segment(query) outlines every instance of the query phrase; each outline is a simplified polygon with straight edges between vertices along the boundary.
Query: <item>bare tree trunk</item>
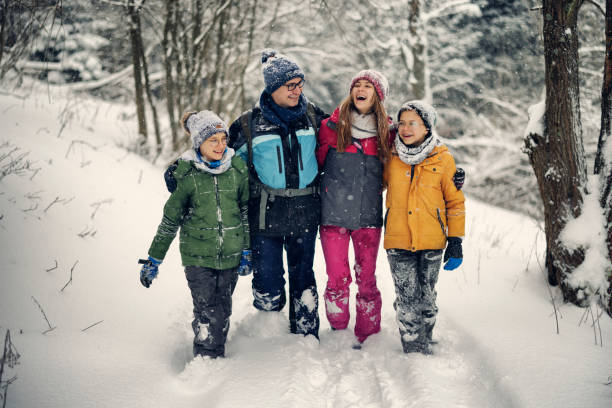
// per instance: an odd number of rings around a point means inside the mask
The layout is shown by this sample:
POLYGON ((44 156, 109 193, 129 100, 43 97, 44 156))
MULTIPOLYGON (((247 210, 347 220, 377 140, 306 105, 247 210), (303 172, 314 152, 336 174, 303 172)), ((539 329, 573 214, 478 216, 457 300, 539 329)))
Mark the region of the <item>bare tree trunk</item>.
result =
POLYGON ((140 48, 141 46, 139 28, 140 30, 140 8, 136 6, 134 0, 128 0, 127 7, 129 19, 129 28, 131 47, 135 93, 139 140, 139 147, 144 154, 148 153, 146 147, 148 137, 147 130, 145 113, 144 92, 142 81, 141 58, 144 52, 140 48))
POLYGON ((546 264, 550 283, 560 283, 565 300, 577 304, 584 304, 589 299, 581 299, 577 288, 570 287, 566 278, 584 261, 584 251, 568 249, 558 237, 569 220, 580 216, 586 182, 586 167, 580 119, 578 64, 577 15, 582 0, 543 0, 543 7, 546 85, 546 99, 544 135, 531 134, 526 140, 526 149, 536 176, 544 207, 545 229, 547 243, 546 264))
MULTIPOLYGON (((156 106, 155 105, 151 89, 151 86, 149 78, 148 65, 147 63, 141 36, 139 36, 140 48, 141 52, 141 57, 144 80, 146 94, 152 114, 154 127, 156 146, 156 158, 161 154, 162 148, 161 134, 160 130, 159 119, 156 106)), ((142 32, 139 28, 139 34, 142 32)))
POLYGON ((162 43, 162 48, 164 61, 165 75, 165 88, 166 104, 169 120, 171 136, 172 150, 177 151, 179 147, 177 128, 178 121, 175 109, 175 81, 173 80, 172 65, 171 60, 177 56, 170 40, 170 35, 176 23, 174 18, 175 14, 174 7, 176 7, 176 0, 165 0, 166 13, 162 43))
MULTIPOLYGON (((427 99, 426 90, 426 57, 426 37, 421 18, 421 0, 410 0, 409 28, 410 36, 412 37, 410 51, 411 51, 413 60, 410 75, 410 85, 412 92, 412 98, 417 99, 427 99)), ((403 57, 406 61, 406 56, 403 57)))
POLYGON ((8 6, 8 0, 4 0, 2 3, 2 14, 0 24, 0 66, 2 66, 2 60, 6 41, 5 40, 5 30, 7 22, 8 6))
POLYGON ((255 0, 252 5, 250 20, 249 24, 248 39, 248 43, 246 55, 244 57, 244 64, 240 76, 240 82, 241 86, 240 93, 240 107, 238 111, 242 111, 246 110, 246 106, 245 79, 247 69, 250 56, 253 49, 253 39, 255 31, 255 27, 257 6, 257 0, 255 0))
MULTIPOLYGON (((612 158, 605 155, 607 146, 610 142, 612 107, 612 0, 606 0, 606 14, 605 18, 606 22, 605 30, 606 42, 606 49, 604 65, 604 72, 602 89, 601 116, 601 126, 594 168, 594 174, 600 174, 601 179, 600 204, 604 211, 604 216, 607 222, 606 227, 607 232, 606 241, 608 252, 608 258, 612 261, 612 158)), ((609 284, 608 291, 608 298, 607 311, 612 317, 612 274, 608 274, 608 280, 609 284)))

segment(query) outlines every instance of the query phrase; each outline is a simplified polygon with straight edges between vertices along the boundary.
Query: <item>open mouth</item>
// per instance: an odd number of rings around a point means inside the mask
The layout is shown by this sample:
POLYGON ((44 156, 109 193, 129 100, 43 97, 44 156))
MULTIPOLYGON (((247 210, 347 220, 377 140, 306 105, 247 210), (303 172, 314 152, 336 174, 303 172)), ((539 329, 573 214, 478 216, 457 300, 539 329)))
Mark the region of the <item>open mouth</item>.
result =
POLYGON ((360 101, 365 101, 367 98, 364 96, 360 96, 362 95, 356 97, 356 99, 360 101))

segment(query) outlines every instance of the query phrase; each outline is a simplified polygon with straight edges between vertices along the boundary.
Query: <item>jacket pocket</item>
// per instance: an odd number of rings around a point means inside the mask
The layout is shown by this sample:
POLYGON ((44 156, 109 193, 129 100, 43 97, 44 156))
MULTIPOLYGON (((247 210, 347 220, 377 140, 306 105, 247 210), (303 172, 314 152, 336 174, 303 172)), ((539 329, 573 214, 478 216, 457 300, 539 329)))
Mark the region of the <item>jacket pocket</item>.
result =
POLYGON ((441 228, 441 230, 444 236, 447 237, 446 229, 445 224, 443 221, 441 212, 439 208, 436 208, 436 213, 438 222, 441 228))

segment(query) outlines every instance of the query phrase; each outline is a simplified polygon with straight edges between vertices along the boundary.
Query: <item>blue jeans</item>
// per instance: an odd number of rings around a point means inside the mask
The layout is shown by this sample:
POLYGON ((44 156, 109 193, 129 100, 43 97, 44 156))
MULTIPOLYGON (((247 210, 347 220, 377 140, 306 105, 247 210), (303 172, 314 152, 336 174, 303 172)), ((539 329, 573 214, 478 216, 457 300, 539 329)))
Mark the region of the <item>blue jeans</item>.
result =
POLYGON ((311 334, 318 338, 319 321, 318 312, 318 297, 313 267, 315 243, 317 230, 298 236, 284 236, 272 237, 253 234, 251 240, 254 270, 252 284, 254 299, 253 304, 257 309, 267 311, 281 311, 286 304, 285 283, 283 261, 283 248, 287 254, 289 285, 289 317, 291 333, 297 333, 306 335, 311 334))

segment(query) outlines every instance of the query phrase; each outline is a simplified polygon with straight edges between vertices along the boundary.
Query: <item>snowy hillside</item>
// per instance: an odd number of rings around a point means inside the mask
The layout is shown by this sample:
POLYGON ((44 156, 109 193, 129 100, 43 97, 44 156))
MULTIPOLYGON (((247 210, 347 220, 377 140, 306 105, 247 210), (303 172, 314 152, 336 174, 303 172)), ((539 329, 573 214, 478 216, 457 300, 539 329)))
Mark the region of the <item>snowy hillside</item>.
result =
MULTIPOLYGON (((559 310, 559 331, 543 271, 544 236, 532 220, 470 199, 469 178, 466 186, 468 218, 464 265, 456 271, 441 271, 438 293, 439 317, 433 336, 438 342, 432 356, 402 354, 393 308, 394 290, 384 250, 379 253, 377 276, 383 299, 382 331, 365 342, 362 350, 352 350, 352 331, 331 332, 320 303, 321 328, 319 340, 289 334, 287 313, 258 313, 251 305, 250 277, 240 278, 235 295, 226 359, 192 359, 191 301, 175 241, 150 290, 139 283, 137 259, 145 256, 168 195, 162 179, 163 162, 157 167, 117 146, 127 146, 135 128, 129 108, 73 97, 65 98, 43 94, 25 99, 0 93, 0 340, 10 330, 12 342, 21 356, 18 365, 2 373, 2 381, 17 376, 8 389, 6 407, 319 407, 611 407, 612 399, 612 321, 605 313, 594 327, 600 309, 585 310, 561 304, 557 289, 551 290, 559 310)), ((323 254, 318 246, 314 265, 321 294, 326 282, 323 254)))

